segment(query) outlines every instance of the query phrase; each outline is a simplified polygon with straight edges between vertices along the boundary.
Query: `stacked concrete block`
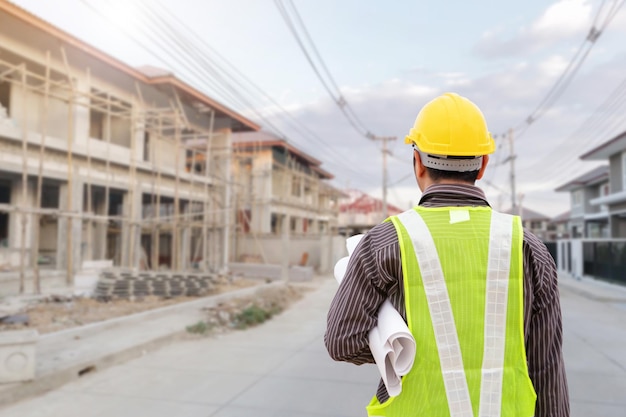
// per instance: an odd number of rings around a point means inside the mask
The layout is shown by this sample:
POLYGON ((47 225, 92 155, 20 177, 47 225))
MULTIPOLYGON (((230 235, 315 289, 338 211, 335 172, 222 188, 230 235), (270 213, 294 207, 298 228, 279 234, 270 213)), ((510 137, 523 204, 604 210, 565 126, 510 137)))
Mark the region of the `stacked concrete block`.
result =
POLYGON ((202 296, 213 289, 217 281, 217 276, 210 274, 162 273, 164 272, 153 273, 143 272, 137 273, 122 271, 106 271, 101 274, 93 297, 100 300, 123 299, 134 299, 149 296, 156 296, 166 298, 181 296, 202 296))

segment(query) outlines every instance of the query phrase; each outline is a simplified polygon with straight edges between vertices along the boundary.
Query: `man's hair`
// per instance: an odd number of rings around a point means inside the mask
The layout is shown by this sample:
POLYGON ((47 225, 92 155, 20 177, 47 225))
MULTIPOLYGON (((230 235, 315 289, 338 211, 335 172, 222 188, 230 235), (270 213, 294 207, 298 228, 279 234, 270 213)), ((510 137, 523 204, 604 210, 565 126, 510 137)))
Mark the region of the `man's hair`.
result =
POLYGON ((476 181, 480 170, 462 172, 454 171, 446 171, 425 167, 431 179, 435 182, 442 180, 452 180, 464 182, 474 184, 476 181))

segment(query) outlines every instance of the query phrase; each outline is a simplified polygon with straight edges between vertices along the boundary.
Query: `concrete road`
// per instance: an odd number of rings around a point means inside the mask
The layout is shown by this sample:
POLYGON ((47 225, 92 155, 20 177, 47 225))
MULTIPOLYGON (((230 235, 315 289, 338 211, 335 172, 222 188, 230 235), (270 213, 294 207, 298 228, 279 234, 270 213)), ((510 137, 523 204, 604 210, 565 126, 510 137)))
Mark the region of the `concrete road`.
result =
POLYGON ((580 283, 576 281, 573 285, 560 285, 564 326, 564 352, 570 393, 571 417, 626 417, 626 289, 592 282, 580 283), (585 285, 596 285, 591 297, 585 293, 585 285))
MULTIPOLYGON (((79 380, 34 399, 29 399, 0 410, 1 417, 67 416, 94 417, 98 416, 257 417, 304 417, 323 416, 348 417, 365 415, 365 407, 377 385, 378 375, 375 366, 358 367, 333 361, 328 358, 322 341, 328 304, 336 288, 335 280, 328 276, 319 288, 285 312, 259 327, 226 335, 177 342, 132 361, 84 376, 79 380)), ((565 333, 565 357, 571 393, 572 417, 626 417, 626 290, 567 278, 561 290, 565 333)))

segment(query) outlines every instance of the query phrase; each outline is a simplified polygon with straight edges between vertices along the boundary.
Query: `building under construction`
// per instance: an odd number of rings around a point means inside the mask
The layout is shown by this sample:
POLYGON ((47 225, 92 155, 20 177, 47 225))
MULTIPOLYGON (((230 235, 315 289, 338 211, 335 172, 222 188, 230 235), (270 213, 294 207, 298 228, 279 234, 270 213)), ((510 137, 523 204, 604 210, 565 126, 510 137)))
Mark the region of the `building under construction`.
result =
POLYGON ((85 261, 108 259, 116 266, 137 269, 201 270, 208 271, 221 270, 229 261, 233 247, 230 236, 235 229, 235 217, 231 210, 232 188, 231 173, 232 157, 231 136, 233 132, 257 131, 260 127, 168 73, 154 68, 132 68, 8 2, 0 0, 0 267, 5 273, 4 284, 14 282, 14 290, 38 291, 48 271, 57 271, 70 283, 85 261), (207 163, 193 164, 199 157, 207 163))
POLYGON ((235 133, 232 136, 233 156, 232 174, 236 184, 234 192, 238 228, 235 236, 238 261, 255 260, 259 263, 277 265, 295 265, 312 267, 319 271, 330 271, 338 257, 345 248, 345 240, 337 241, 337 221, 339 213, 339 202, 342 192, 330 184, 333 175, 322 168, 320 161, 285 140, 263 131, 259 132, 235 133))

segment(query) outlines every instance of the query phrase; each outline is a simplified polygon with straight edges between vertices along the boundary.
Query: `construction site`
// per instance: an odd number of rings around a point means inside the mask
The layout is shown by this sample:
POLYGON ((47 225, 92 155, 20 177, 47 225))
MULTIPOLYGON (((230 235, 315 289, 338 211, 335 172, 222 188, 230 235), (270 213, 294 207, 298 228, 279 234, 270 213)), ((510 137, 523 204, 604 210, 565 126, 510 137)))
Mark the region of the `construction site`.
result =
POLYGON ((259 130, 256 124, 215 102, 170 74, 154 68, 134 69, 100 52, 16 7, 2 1, 0 9, 2 24, 0 35, 0 207, 0 265, 4 273, 2 289, 40 292, 44 276, 63 276, 69 285, 86 261, 108 260, 113 266, 143 270, 183 270, 218 271, 229 262, 230 235, 234 230, 230 210, 231 131, 259 130), (206 163, 192 166, 188 161, 201 154, 206 163))
POLYGON ((322 163, 289 146, 233 146, 233 136, 261 130, 258 124, 213 100, 167 71, 152 67, 132 68, 8 2, 0 2, 0 147, 0 293, 37 292, 56 281, 70 286, 84 269, 112 267, 130 271, 190 271, 212 273, 227 270, 230 265, 250 261, 262 264, 312 266, 329 270, 335 257, 331 237, 336 233, 340 191, 325 183, 333 177, 318 166, 322 163))

